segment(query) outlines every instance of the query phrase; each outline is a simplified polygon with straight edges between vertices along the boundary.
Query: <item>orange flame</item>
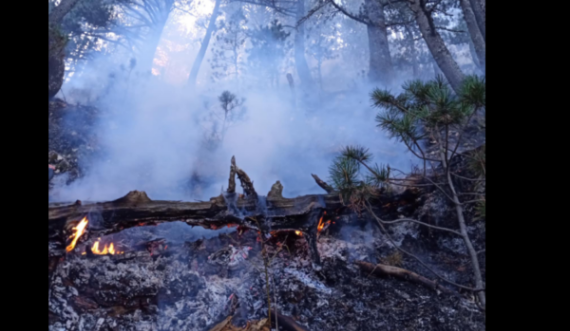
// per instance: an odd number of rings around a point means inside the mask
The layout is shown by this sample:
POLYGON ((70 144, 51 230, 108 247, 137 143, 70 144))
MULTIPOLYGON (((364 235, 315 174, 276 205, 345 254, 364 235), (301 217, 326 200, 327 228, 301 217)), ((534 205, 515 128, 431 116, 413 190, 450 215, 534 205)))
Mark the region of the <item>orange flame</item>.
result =
POLYGON ((319 233, 323 230, 324 226, 330 224, 331 222, 330 220, 325 222, 323 222, 324 215, 326 215, 326 210, 323 215, 319 220, 318 226, 317 229, 319 233))
POLYGON ((100 237, 93 245, 91 249, 92 253, 98 255, 104 255, 109 254, 113 255, 118 254, 124 254, 124 252, 122 251, 116 251, 113 243, 107 244, 105 244, 102 250, 99 249, 99 245, 100 237))
POLYGON ((88 223, 87 217, 84 217, 78 224, 78 225, 72 228, 76 232, 68 238, 73 238, 73 240, 66 248, 66 252, 70 252, 74 249, 79 238, 85 231, 86 227, 88 223))
POLYGON ((297 230, 295 230, 295 234, 299 236, 302 236, 302 232, 297 230))

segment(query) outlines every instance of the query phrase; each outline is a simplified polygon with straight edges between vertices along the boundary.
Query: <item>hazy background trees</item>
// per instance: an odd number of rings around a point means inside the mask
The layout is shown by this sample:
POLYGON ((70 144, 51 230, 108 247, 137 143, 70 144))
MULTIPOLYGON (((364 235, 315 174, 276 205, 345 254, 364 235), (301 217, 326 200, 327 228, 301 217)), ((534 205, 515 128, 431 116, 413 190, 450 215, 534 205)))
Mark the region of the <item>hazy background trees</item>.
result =
MULTIPOLYGON (((57 96, 70 102, 98 106, 108 117, 97 127, 109 149, 117 149, 112 158, 137 157, 161 183, 196 168, 201 178, 215 166, 215 158, 232 149, 256 146, 248 161, 264 155, 266 161, 255 163, 267 170, 268 181, 272 172, 280 171, 280 178, 295 178, 299 171, 278 166, 280 156, 300 161, 299 152, 310 156, 302 161, 315 172, 326 166, 342 142, 365 140, 377 131, 364 131, 359 125, 369 120, 368 95, 375 87, 400 92, 402 83, 410 79, 430 80, 440 74, 454 91, 469 74, 483 74, 485 70, 485 4, 479 0, 356 0, 48 0, 50 12, 49 97, 57 96), (207 115, 220 111, 218 97, 225 91, 244 99, 248 119, 233 127, 224 127, 218 116, 207 115), (187 147, 195 143, 200 144, 207 140, 220 142, 215 149, 187 147), (283 133, 286 129, 299 130, 294 134, 283 133), (158 153, 163 158, 149 157, 149 153, 158 153), (281 147, 279 156, 271 154, 281 147)), ((389 157, 410 162, 393 151, 398 148, 384 142, 378 146, 389 157)), ((123 170, 115 163, 116 171, 134 174, 141 165, 129 159, 123 170)), ((129 177, 116 175, 122 180, 129 177)))

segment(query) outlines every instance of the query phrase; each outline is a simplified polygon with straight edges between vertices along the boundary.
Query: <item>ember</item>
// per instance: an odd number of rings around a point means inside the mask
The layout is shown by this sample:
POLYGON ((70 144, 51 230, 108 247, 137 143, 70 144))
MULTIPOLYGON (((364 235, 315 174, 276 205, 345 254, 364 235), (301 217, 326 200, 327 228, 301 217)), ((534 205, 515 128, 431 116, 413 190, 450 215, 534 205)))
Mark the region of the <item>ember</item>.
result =
POLYGON ((295 234, 299 236, 302 236, 302 232, 297 230, 295 230, 295 234))
POLYGON ((76 232, 68 238, 73 238, 73 240, 66 248, 66 252, 70 252, 74 249, 79 238, 85 231, 86 227, 88 223, 87 217, 84 217, 78 224, 78 225, 72 228, 76 232))

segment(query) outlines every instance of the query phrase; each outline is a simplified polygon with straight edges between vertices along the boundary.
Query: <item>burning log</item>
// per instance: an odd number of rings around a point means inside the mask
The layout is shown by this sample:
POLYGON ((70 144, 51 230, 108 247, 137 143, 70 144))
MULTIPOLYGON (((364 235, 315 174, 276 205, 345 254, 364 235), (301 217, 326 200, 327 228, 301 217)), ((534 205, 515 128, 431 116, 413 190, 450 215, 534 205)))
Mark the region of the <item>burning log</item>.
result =
POLYGON ((381 264, 374 264, 363 261, 356 261, 355 263, 363 270, 377 276, 383 277, 384 276, 392 276, 403 279, 407 280, 411 280, 415 282, 426 286, 433 289, 449 294, 454 294, 456 293, 442 286, 436 282, 432 280, 426 278, 411 271, 398 267, 381 264))
MULTIPOLYGON (((151 200, 143 191, 132 191, 123 197, 113 201, 98 203, 77 203, 70 205, 52 205, 48 210, 49 239, 60 243, 72 238, 72 243, 68 245, 66 251, 71 252, 86 228, 90 236, 100 237, 135 226, 155 224, 171 221, 182 221, 190 225, 208 228, 217 228, 230 224, 258 230, 265 234, 272 230, 296 231, 302 233, 308 244, 314 268, 320 270, 320 260, 316 243, 318 233, 328 221, 323 221, 323 216, 333 217, 339 215, 347 210, 338 195, 307 195, 290 199, 282 196, 283 185, 278 181, 274 184, 266 199, 260 198, 254 188, 253 183, 245 172, 236 166, 235 157, 232 157, 228 190, 226 194, 211 198, 209 202, 187 202, 151 200), (239 199, 235 192, 235 175, 238 176, 247 198, 239 199), (70 229, 75 233, 70 237, 66 238, 64 229, 70 229), (91 224, 87 226, 87 218, 91 224), (83 220, 77 223, 78 218, 83 220)), ((397 196, 381 196, 379 202, 385 204, 395 200, 397 196)), ((312 175, 321 187, 332 189, 315 175, 312 175)), ((106 248, 94 247, 96 252, 102 251, 106 248)), ((107 251, 113 251, 110 246, 107 251)))

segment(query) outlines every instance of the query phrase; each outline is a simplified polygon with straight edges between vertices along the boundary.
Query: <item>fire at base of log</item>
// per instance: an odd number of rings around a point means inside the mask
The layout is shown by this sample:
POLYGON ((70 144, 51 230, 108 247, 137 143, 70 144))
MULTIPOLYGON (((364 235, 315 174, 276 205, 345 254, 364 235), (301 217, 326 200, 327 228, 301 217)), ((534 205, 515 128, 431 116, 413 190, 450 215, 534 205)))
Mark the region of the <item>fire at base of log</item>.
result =
MULTIPOLYGON (((425 330, 437 329, 442 323, 456 325, 463 330, 480 330, 484 319, 474 303, 457 295, 437 295, 433 289, 439 287, 419 277, 419 285, 389 277, 382 280, 372 276, 377 270, 365 269, 394 249, 382 235, 374 234, 369 222, 366 228, 345 227, 341 232, 342 219, 355 217, 341 202, 337 194, 311 195, 289 199, 282 197, 283 186, 277 181, 266 197, 259 196, 253 188, 253 184, 232 159, 228 192, 207 202, 193 203, 151 200, 144 192, 134 191, 115 201, 95 204, 79 203, 49 208, 50 268, 49 297, 49 329, 122 330, 210 330, 218 325, 221 330, 253 330, 268 317, 266 276, 269 280, 271 306, 277 308, 271 319, 278 322, 281 330, 374 330, 382 328, 425 330), (181 230, 160 233, 166 225, 198 226, 217 233, 204 239, 174 240, 174 233, 181 234, 181 230), (240 198, 235 192, 235 174, 241 180, 246 194, 240 198), (268 274, 263 271, 267 262, 268 274)), ((416 202, 416 194, 405 192, 399 195, 380 197, 377 204, 383 213, 389 213, 416 202)), ((380 268, 396 277, 406 269, 380 268)))
MULTIPOLYGON (((206 202, 195 203, 151 200, 145 192, 133 191, 119 199, 108 202, 82 205, 79 201, 71 205, 57 206, 49 208, 49 235, 52 240, 66 242, 66 251, 70 252, 75 243, 65 241, 72 238, 76 243, 86 230, 93 237, 112 233, 135 226, 157 224, 170 221, 181 220, 190 225, 197 225, 209 228, 232 224, 260 231, 265 235, 270 231, 297 231, 302 233, 309 246, 314 268, 318 270, 322 266, 316 246, 317 235, 322 229, 325 223, 330 223, 331 219, 349 212, 337 194, 319 195, 310 195, 289 199, 282 196, 283 185, 277 180, 266 197, 259 196, 253 187, 253 183, 245 172, 236 165, 235 157, 232 157, 230 171, 229 184, 227 192, 206 202), (244 189, 245 197, 239 198, 235 192, 235 178, 236 174, 244 189), (86 226, 82 224, 86 214, 97 226, 86 226), (328 213, 328 220, 323 220, 324 213, 328 213), (78 218, 83 220, 77 224, 78 218)), ((380 201, 383 206, 401 198, 401 196, 382 196, 380 201)), ((313 175, 318 184, 330 191, 330 187, 315 175, 313 175)), ((101 251, 106 248, 92 247, 91 250, 101 251)), ((413 201, 416 197, 412 194, 407 199, 413 201)), ((49 255, 56 255, 61 253, 53 252, 49 255)))

